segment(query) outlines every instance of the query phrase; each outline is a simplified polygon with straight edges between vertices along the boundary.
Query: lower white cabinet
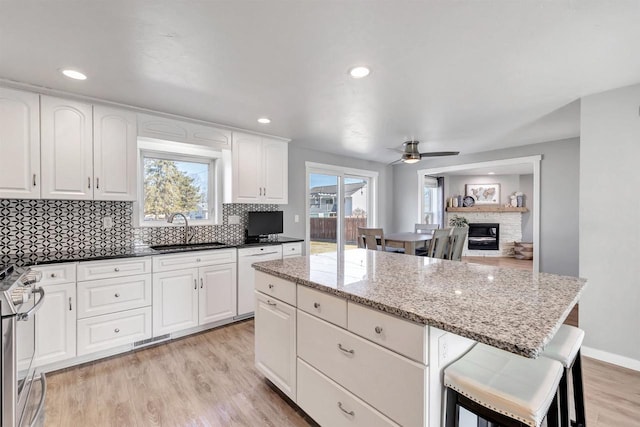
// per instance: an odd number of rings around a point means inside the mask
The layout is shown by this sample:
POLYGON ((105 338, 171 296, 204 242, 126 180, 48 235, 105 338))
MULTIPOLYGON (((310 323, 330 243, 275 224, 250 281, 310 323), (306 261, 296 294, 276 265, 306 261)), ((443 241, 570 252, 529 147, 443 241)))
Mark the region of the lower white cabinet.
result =
POLYGON ((236 250, 197 251, 192 254, 168 255, 154 257, 153 265, 164 271, 153 273, 153 336, 163 335, 231 318, 237 314, 236 299, 236 250), (198 265, 198 267, 170 270, 168 266, 175 265, 178 261, 187 266, 198 265))
POLYGON ((45 300, 42 306, 37 312, 35 318, 36 349, 34 360, 36 367, 65 360, 76 356, 76 306, 75 302, 76 288, 76 282, 53 285, 42 285, 45 291, 45 300))
POLYGON ((341 427, 345 426, 368 427, 387 427, 391 426, 398 427, 398 425, 338 384, 299 358, 297 364, 297 376, 298 380, 297 397, 297 404, 318 423, 322 426, 341 427))
POLYGON ((145 307, 143 308, 135 309, 83 319, 78 321, 77 330, 77 354, 79 356, 127 344, 146 339, 151 337, 151 307, 145 307))
POLYGON ((263 374, 284 393, 295 402, 296 398, 296 309, 292 306, 274 298, 255 291, 256 304, 255 315, 255 360, 256 368, 263 374))

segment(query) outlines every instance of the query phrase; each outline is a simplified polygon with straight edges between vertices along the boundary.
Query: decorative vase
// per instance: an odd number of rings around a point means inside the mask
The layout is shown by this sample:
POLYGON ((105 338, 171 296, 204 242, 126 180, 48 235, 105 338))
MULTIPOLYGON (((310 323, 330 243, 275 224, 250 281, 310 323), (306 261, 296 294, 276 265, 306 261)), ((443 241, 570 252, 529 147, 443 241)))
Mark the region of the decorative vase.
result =
POLYGON ((457 202, 459 207, 462 207, 463 205, 463 197, 462 195, 458 195, 457 198, 457 202))
POLYGON ((457 197, 453 197, 452 200, 452 207, 458 207, 458 199, 457 197))
POLYGON ((517 207, 523 207, 524 205, 524 196, 520 195, 519 195, 515 197, 517 197, 517 207))

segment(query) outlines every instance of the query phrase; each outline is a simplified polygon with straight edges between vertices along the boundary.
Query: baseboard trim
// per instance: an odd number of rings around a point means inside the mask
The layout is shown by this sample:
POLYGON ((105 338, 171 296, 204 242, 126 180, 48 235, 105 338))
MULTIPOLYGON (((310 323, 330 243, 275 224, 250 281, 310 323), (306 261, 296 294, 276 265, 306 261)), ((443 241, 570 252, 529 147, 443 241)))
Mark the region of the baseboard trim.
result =
POLYGON ((592 348, 586 346, 582 346, 581 350, 581 354, 588 357, 619 366, 637 371, 640 371, 640 360, 638 360, 608 352, 592 348))

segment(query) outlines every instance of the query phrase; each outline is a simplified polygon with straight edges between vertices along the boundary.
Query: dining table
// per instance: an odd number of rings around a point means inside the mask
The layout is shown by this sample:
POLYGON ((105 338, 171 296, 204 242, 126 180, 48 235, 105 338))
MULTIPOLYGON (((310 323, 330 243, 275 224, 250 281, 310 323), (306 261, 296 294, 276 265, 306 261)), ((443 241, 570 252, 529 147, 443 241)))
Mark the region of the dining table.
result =
POLYGON ((426 245, 432 238, 432 233, 401 232, 396 233, 385 234, 385 244, 387 247, 398 248, 404 248, 405 254, 411 255, 415 255, 417 247, 426 245))

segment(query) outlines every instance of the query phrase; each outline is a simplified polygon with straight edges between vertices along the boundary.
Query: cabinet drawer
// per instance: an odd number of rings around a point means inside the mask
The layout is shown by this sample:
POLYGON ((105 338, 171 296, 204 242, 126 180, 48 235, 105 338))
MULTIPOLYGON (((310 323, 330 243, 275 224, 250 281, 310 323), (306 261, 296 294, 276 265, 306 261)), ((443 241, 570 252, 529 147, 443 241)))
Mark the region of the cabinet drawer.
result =
POLYGON ((298 397, 297 404, 319 424, 323 426, 341 427, 348 426, 375 427, 379 426, 386 427, 398 425, 330 379, 300 359, 297 359, 297 374, 298 382, 297 391, 298 397))
POLYGON ((78 264, 78 281, 82 281, 111 278, 141 274, 151 273, 151 261, 148 256, 142 258, 130 258, 118 260, 111 260, 87 262, 82 262, 78 264))
POLYGON ((78 318, 82 318, 99 315, 148 306, 150 306, 152 301, 151 291, 152 287, 151 274, 144 274, 122 278, 106 279, 95 281, 80 282, 77 289, 78 295, 78 318))
POLYGON ((297 285, 297 304, 298 308, 308 313, 312 314, 346 329, 347 327, 347 301, 343 299, 324 292, 318 291, 303 285, 297 285))
POLYGON ((280 300, 294 306, 296 305, 296 287, 295 283, 261 272, 255 270, 255 290, 280 300))
MULTIPOLYGON (((238 255, 245 257, 257 257, 263 255, 274 255, 274 257, 270 257, 270 259, 277 259, 281 258, 282 254, 282 245, 266 245, 268 246, 246 248, 238 249, 238 255)), ((253 262, 258 262, 257 260, 253 262)))
POLYGON ((351 333, 305 313, 297 309, 297 332, 298 356, 330 378, 399 424, 408 427, 425 425, 427 421, 426 413, 428 368, 351 333))
POLYGON ((33 270, 42 272, 42 277, 39 283, 40 286, 44 286, 51 285, 74 282, 76 281, 76 263, 70 263, 68 264, 56 264, 45 266, 35 266, 29 267, 33 270))
POLYGON ((122 345, 129 344, 151 337, 151 307, 137 309, 78 320, 77 333, 78 350, 77 353, 79 356, 115 347, 122 345))
POLYGON ((296 242, 294 243, 288 243, 282 244, 282 249, 283 257, 285 258, 290 257, 301 256, 302 254, 302 243, 300 242, 296 242))
POLYGON ((348 329, 357 334, 374 342, 427 365, 428 328, 423 325, 416 324, 364 306, 348 301, 348 329))
POLYGON ((231 263, 236 263, 236 249, 221 249, 209 251, 195 251, 188 254, 171 255, 153 256, 153 273, 182 269, 198 267, 208 265, 231 263))

